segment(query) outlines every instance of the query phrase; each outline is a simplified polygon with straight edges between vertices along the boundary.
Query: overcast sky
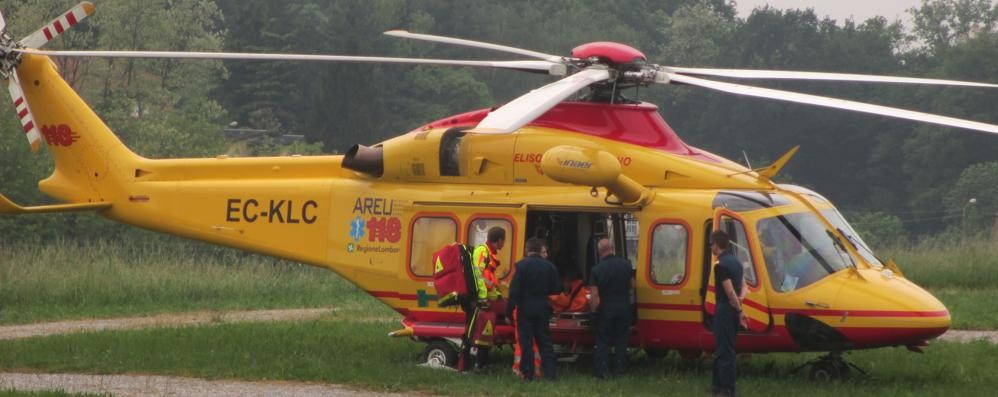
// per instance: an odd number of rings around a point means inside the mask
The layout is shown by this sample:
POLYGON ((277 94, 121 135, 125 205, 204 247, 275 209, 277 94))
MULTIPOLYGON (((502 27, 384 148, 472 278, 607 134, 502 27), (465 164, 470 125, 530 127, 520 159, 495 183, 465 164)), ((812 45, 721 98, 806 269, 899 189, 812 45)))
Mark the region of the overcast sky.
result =
POLYGON ((885 16, 890 22, 900 18, 906 26, 910 25, 910 18, 905 10, 921 5, 921 0, 736 0, 737 8, 740 17, 747 17, 753 9, 762 7, 767 4, 778 9, 800 9, 813 8, 819 17, 829 16, 840 23, 851 16, 855 21, 860 22, 877 15, 885 16))

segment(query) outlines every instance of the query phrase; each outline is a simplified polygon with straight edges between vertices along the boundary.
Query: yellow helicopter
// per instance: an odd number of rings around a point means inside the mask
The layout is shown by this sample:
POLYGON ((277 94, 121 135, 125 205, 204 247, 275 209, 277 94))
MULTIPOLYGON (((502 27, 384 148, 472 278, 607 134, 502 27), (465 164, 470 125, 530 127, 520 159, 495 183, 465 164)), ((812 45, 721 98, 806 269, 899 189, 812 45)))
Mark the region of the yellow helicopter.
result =
MULTIPOLYGON (((772 182, 796 148, 768 167, 753 170, 683 142, 651 104, 632 101, 620 94, 627 87, 680 84, 735 94, 869 113, 998 134, 998 126, 895 108, 706 79, 787 79, 945 85, 996 88, 994 84, 915 78, 807 72, 670 67, 650 63, 640 51, 622 44, 599 42, 578 46, 565 57, 494 44, 400 31, 385 32, 390 36, 500 51, 530 58, 522 61, 486 61, 321 55, 128 51, 44 51, 39 48, 95 11, 86 1, 20 41, 12 40, 0 15, 0 68, 33 151, 45 145, 55 160, 54 174, 38 183, 40 190, 63 204, 23 207, 0 195, 0 213, 14 215, 87 210, 129 225, 328 268, 400 313, 403 328, 390 334, 427 343, 426 360, 453 366, 465 317, 457 309, 438 307, 432 281, 431 253, 451 241, 481 244, 488 228, 503 227, 508 235, 497 275, 506 283, 526 238, 543 237, 549 242, 551 259, 563 271, 575 271, 585 277, 595 262, 594 238, 607 235, 636 267, 634 306, 637 317, 629 344, 652 351, 676 350, 688 357, 714 349, 710 327, 714 298, 707 236, 714 229, 726 230, 746 271, 749 292, 746 303, 749 325, 738 337, 739 352, 831 352, 812 366, 812 375, 845 376, 849 370, 840 353, 849 350, 904 345, 915 351, 950 328, 950 314, 940 301, 904 277, 897 265, 879 260, 827 198, 805 188, 772 182), (494 109, 482 109, 441 119, 370 147, 356 145, 344 155, 260 158, 146 159, 130 151, 59 75, 51 56, 383 62, 496 68, 553 75, 561 78, 494 109)), ((562 313, 551 323, 554 342, 573 348, 593 343, 585 313, 562 313)), ((497 343, 512 343, 509 325, 496 328, 497 343)))

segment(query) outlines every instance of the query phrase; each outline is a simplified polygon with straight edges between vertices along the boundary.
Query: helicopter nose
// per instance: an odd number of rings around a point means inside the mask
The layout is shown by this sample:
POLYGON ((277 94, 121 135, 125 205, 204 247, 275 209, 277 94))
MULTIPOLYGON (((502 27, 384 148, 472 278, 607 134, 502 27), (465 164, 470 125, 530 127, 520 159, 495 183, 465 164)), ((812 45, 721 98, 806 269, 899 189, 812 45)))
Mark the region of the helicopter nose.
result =
POLYGON ((915 347, 943 334, 951 327, 951 317, 949 312, 939 300, 911 281, 883 270, 865 269, 860 271, 862 277, 850 278, 852 282, 845 282, 836 300, 836 308, 843 312, 838 324, 833 325, 856 347, 904 346, 915 347))

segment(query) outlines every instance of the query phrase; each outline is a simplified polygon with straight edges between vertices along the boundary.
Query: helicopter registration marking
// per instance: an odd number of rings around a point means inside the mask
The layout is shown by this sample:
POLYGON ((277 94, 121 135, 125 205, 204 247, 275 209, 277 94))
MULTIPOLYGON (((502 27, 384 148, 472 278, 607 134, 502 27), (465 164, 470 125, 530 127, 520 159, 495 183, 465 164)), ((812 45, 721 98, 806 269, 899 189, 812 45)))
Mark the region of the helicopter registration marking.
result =
POLYGON ((248 223, 263 222, 274 224, 297 224, 301 223, 312 224, 318 219, 314 212, 318 209, 318 203, 313 200, 308 200, 298 206, 294 200, 278 200, 272 199, 265 201, 259 201, 255 199, 235 199, 231 198, 227 200, 226 221, 236 223, 244 222, 248 223))

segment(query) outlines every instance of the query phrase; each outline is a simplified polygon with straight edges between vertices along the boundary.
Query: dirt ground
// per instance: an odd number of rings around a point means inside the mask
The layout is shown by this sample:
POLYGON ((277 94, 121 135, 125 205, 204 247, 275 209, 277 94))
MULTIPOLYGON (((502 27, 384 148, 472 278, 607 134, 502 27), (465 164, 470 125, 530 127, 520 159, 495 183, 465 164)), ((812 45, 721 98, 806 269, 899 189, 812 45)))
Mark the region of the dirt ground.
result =
POLYGON ((279 397, 360 396, 365 397, 388 396, 402 396, 402 394, 379 393, 355 389, 340 385, 290 382, 253 382, 224 380, 214 381, 192 378, 139 375, 100 375, 0 373, 0 390, 11 389, 22 391, 33 391, 56 390, 74 393, 105 393, 117 396, 129 397, 152 396, 204 396, 233 397, 270 396, 279 397))
POLYGON ((16 325, 0 326, 0 340, 18 339, 51 335, 114 330, 137 329, 155 327, 181 327, 217 323, 310 320, 332 312, 333 308, 310 309, 257 310, 253 311, 207 311, 177 314, 164 314, 156 316, 82 320, 16 325))

